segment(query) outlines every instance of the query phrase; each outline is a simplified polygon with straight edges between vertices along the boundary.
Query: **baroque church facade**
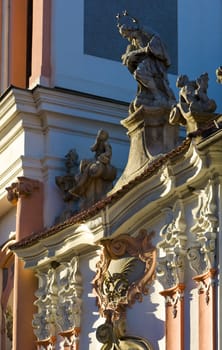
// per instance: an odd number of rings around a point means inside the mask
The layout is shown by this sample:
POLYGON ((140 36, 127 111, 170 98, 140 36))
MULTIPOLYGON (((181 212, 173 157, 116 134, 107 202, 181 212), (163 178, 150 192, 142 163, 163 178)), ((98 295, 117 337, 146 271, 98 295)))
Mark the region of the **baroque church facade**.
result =
POLYGON ((0 120, 1 124, 0 153, 1 161, 0 184, 0 296, 1 300, 0 323, 0 350, 72 350, 121 349, 176 350, 221 349, 221 241, 222 115, 221 23, 222 3, 218 0, 213 5, 208 1, 186 1, 166 0, 132 2, 115 0, 111 2, 83 0, 0 0, 0 120))

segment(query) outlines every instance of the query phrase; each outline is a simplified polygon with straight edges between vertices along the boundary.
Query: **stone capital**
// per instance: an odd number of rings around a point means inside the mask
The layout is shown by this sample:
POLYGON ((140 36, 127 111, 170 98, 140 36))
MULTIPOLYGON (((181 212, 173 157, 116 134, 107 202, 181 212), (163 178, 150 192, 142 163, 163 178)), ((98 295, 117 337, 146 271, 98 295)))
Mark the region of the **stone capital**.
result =
POLYGON ((34 191, 39 189, 40 187, 40 182, 37 180, 30 179, 26 177, 22 176, 20 177, 18 177, 18 181, 14 183, 11 184, 11 186, 6 188, 7 192, 8 192, 7 197, 8 201, 9 201, 14 205, 16 205, 19 198, 23 197, 27 197, 32 195, 34 191))

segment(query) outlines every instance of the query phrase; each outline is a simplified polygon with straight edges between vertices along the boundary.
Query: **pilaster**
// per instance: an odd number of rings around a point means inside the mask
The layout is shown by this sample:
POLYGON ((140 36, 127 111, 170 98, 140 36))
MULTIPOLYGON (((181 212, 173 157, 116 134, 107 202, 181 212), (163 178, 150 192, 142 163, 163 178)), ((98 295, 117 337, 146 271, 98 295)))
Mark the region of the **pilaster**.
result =
MULTIPOLYGON (((13 328, 13 350, 21 349, 26 350, 35 349, 35 340, 31 324, 32 316, 34 312, 34 293, 36 289, 36 279, 32 270, 25 270, 23 261, 19 260, 17 256, 15 256, 14 279, 14 293, 13 328)), ((23 177, 19 177, 17 182, 7 188, 8 194, 8 199, 12 204, 17 205, 16 228, 16 240, 18 241, 26 237, 34 231, 37 232, 43 228, 43 185, 38 181, 23 177)))

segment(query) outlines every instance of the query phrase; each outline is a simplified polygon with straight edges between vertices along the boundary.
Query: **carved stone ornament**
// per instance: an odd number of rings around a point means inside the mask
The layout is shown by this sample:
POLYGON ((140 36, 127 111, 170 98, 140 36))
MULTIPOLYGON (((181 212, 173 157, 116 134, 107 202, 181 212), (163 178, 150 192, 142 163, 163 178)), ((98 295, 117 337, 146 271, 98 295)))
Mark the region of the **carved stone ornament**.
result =
MULTIPOLYGON (((103 247, 100 260, 97 265, 97 273, 94 281, 94 287, 98 302, 99 311, 101 315, 106 318, 105 324, 99 327, 97 331, 97 339, 104 344, 104 349, 125 349, 127 342, 134 344, 132 338, 125 336, 125 329, 124 325, 126 309, 131 306, 137 301, 141 302, 144 294, 148 294, 148 285, 151 284, 155 276, 156 253, 156 249, 152 246, 151 242, 154 232, 147 234, 147 230, 141 230, 135 238, 127 234, 123 234, 116 238, 112 239, 105 239, 100 242, 103 247)), ((132 346, 133 349, 151 349, 151 347, 145 347, 145 340, 142 346, 142 340, 137 341, 135 340, 135 347, 132 346)))
POLYGON ((9 187, 6 188, 7 192, 8 190, 7 198, 12 204, 16 204, 20 196, 30 196, 33 192, 34 191, 39 189, 39 181, 31 179, 24 177, 18 177, 18 182, 14 183, 9 187))
POLYGON ((75 149, 71 149, 65 156, 65 168, 66 174, 62 176, 56 176, 55 180, 56 184, 60 189, 62 193, 64 202, 65 202, 65 208, 61 214, 57 219, 56 217, 56 223, 65 221, 67 219, 73 215, 74 215, 78 208, 77 204, 78 198, 77 198, 70 193, 70 191, 76 184, 76 177, 78 173, 79 169, 79 157, 75 149))
POLYGON ((129 110, 130 114, 133 113, 142 106, 149 107, 163 107, 170 108, 175 102, 175 97, 170 87, 167 75, 167 71, 171 63, 170 59, 164 44, 158 34, 149 28, 142 27, 139 23, 138 20, 132 17, 125 10, 123 13, 117 15, 117 25, 119 32, 122 37, 130 42, 126 49, 126 51, 122 56, 122 63, 126 66, 137 82, 138 86, 136 98, 131 102, 129 110))
POLYGON ((185 234, 186 227, 184 211, 182 200, 177 200, 173 208, 166 208, 166 223, 160 232, 162 239, 158 245, 157 273, 158 278, 165 290, 173 288, 178 285, 184 283, 184 274, 185 266, 186 248, 187 238, 185 234))
POLYGON ((212 295, 211 290, 211 289, 215 287, 217 270, 215 269, 210 269, 207 273, 193 277, 193 278, 196 282, 198 286, 198 293, 201 294, 205 294, 205 300, 206 304, 209 304, 210 299, 210 295, 212 295))
POLYGON ((104 344, 101 349, 102 350, 124 350, 128 349, 139 350, 153 350, 153 348, 149 342, 145 339, 140 337, 132 336, 123 336, 119 337, 115 334, 113 325, 110 323, 106 322, 106 323, 98 327, 96 335, 98 340, 102 343, 104 344))
POLYGON ((216 185, 212 179, 209 179, 208 183, 205 189, 196 192, 198 196, 198 204, 196 210, 194 214, 194 219, 195 223, 191 229, 191 231, 194 235, 193 243, 188 249, 187 254, 191 269, 195 272, 196 275, 201 275, 207 272, 212 269, 216 268, 216 240, 218 228, 217 207, 217 190, 216 185))
POLYGON ((168 80, 167 70, 170 65, 170 59, 166 49, 161 39, 157 33, 150 29, 140 25, 138 20, 130 16, 127 11, 124 11, 117 15, 117 25, 120 35, 129 42, 125 52, 122 56, 122 62, 128 69, 137 83, 137 91, 135 99, 131 102, 129 107, 128 116, 120 122, 127 130, 130 140, 130 147, 128 161, 124 171, 115 186, 113 191, 116 191, 141 174, 154 159, 172 150, 178 145, 179 139, 179 126, 169 124, 169 114, 173 105, 175 105, 176 100, 168 80))
POLYGON ((101 129, 98 132, 95 142, 91 147, 91 151, 95 153, 95 160, 85 159, 81 160, 80 164, 79 173, 75 176, 76 183, 70 191, 72 195, 77 197, 80 201, 80 209, 84 209, 92 205, 96 202, 102 199, 111 189, 117 173, 116 168, 111 165, 112 148, 108 141, 110 135, 106 131, 101 129))
POLYGON ((187 131, 187 134, 191 134, 197 130, 205 128, 212 121, 216 119, 216 115, 213 113, 217 107, 215 101, 209 98, 207 94, 208 84, 208 74, 204 73, 199 76, 196 80, 189 80, 188 75, 180 75, 177 80, 177 86, 180 90, 179 93, 179 103, 172 108, 169 120, 170 124, 178 124, 186 127, 187 131))
POLYGON ((37 300, 36 300, 35 304, 38 308, 38 312, 34 316, 33 325, 34 331, 39 343, 44 342, 51 344, 51 339, 53 340, 58 330, 60 330, 62 336, 70 341, 75 341, 75 335, 79 332, 80 328, 81 304, 81 295, 82 291, 80 274, 78 270, 78 257, 74 257, 70 262, 53 263, 50 269, 42 271, 37 271, 37 276, 39 280, 39 288, 36 293, 37 300))
POLYGON ((95 153, 95 159, 82 159, 79 164, 76 150, 70 150, 66 156, 66 170, 67 174, 63 176, 56 176, 56 183, 63 193, 63 198, 66 203, 66 208, 60 217, 56 221, 63 221, 76 212, 81 209, 85 209, 89 207, 106 196, 106 194, 113 188, 113 182, 116 178, 117 172, 116 168, 111 164, 112 152, 112 148, 109 142, 109 133, 101 129, 98 132, 95 142, 91 147, 91 151, 95 153))
POLYGON ((185 284, 177 284, 176 286, 170 289, 166 290, 160 292, 161 295, 165 297, 165 302, 167 306, 172 306, 172 311, 174 319, 175 318, 177 317, 178 309, 178 305, 180 301, 183 301, 184 295, 185 284))

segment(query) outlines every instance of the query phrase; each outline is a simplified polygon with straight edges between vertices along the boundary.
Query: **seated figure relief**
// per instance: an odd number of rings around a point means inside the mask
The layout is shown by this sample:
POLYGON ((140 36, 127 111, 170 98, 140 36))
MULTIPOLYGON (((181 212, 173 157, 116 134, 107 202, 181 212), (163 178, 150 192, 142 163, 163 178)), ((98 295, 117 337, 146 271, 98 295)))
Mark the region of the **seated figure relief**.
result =
POLYGON ((111 165, 112 150, 111 146, 108 141, 110 135, 106 131, 101 129, 98 132, 95 143, 91 148, 91 151, 95 153, 95 159, 85 159, 81 160, 79 169, 79 173, 75 177, 75 183, 73 187, 69 191, 74 197, 78 197, 81 202, 80 206, 82 210, 83 209, 93 204, 97 201, 103 198, 109 190, 111 190, 114 179, 115 180, 117 172, 115 167, 111 165))
POLYGON ((78 210, 87 208, 103 198, 112 187, 117 173, 116 168, 111 165, 112 152, 112 148, 108 140, 110 135, 106 131, 101 129, 98 132, 95 142, 91 147, 91 151, 95 153, 95 159, 83 159, 79 162, 77 153, 75 149, 69 151, 66 156, 65 165, 67 174, 63 176, 56 176, 56 183, 63 193, 63 199, 67 207, 62 215, 57 221, 61 221, 78 212, 78 210))

